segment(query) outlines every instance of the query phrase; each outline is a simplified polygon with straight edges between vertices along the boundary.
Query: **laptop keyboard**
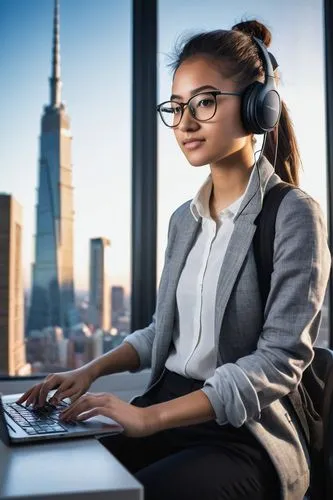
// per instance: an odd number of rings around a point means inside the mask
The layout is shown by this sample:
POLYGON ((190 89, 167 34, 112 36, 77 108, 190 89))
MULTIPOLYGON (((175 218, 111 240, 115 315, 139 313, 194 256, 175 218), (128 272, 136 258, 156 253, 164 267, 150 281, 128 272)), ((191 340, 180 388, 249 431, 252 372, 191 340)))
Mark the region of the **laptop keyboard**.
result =
MULTIPOLYGON (((46 402, 44 406, 40 408, 27 407, 16 403, 7 403, 3 404, 5 413, 7 413, 14 421, 17 424, 29 435, 47 434, 63 432, 68 432, 68 429, 59 422, 59 413, 69 405, 61 401, 56 407, 46 402)), ((71 425, 76 425, 73 421, 71 425)))

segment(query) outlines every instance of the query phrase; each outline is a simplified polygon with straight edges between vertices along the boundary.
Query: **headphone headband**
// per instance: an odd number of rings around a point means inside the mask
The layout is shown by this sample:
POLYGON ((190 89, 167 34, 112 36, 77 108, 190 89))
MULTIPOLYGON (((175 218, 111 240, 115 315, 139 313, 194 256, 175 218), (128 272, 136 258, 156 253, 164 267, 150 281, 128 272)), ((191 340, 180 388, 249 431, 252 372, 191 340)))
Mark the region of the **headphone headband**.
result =
POLYGON ((253 36, 252 38, 255 42, 260 50, 259 49, 261 59, 264 67, 265 79, 264 85, 265 83, 266 85, 268 81, 268 77, 274 79, 274 72, 270 57, 266 47, 262 40, 258 39, 258 38, 253 36))
POLYGON ((268 54, 272 64, 273 72, 275 71, 275 70, 278 66, 277 60, 276 59, 272 53, 270 52, 268 52, 268 54))

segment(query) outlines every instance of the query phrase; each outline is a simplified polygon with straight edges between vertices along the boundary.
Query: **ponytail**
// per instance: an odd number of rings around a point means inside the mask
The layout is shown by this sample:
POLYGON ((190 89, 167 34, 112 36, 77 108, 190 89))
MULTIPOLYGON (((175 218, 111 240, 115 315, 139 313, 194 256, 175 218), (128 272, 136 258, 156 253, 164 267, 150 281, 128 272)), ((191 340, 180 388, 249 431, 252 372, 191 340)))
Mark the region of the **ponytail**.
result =
MULTIPOLYGON (((263 153, 273 166, 274 165, 276 145, 278 141, 278 146, 275 165, 275 170, 282 180, 295 186, 299 187, 299 177, 300 157, 299 150, 292 122, 285 102, 281 100, 281 113, 277 131, 276 128, 267 134, 266 142, 263 153)), ((233 26, 232 30, 239 31, 251 37, 255 36, 263 41, 266 47, 270 46, 272 38, 270 30, 263 24, 255 20, 247 20, 239 23, 233 26)))
POLYGON ((276 146, 276 142, 278 139, 278 146, 275 167, 276 172, 282 180, 295 186, 299 187, 299 168, 301 163, 298 145, 296 139, 293 125, 288 112, 288 108, 283 100, 281 114, 278 126, 278 132, 276 128, 267 134, 266 142, 263 153, 273 166, 276 146))

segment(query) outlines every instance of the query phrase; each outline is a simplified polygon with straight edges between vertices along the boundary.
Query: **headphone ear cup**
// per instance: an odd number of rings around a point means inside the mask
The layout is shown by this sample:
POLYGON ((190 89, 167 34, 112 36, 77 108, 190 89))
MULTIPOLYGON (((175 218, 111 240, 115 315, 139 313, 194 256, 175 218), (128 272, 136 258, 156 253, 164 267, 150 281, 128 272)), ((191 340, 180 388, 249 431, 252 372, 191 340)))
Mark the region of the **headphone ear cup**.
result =
POLYGON ((261 134, 265 132, 259 125, 256 117, 258 96, 262 90, 264 86, 262 82, 255 81, 250 84, 245 90, 243 94, 241 106, 241 117, 244 127, 246 131, 258 134, 261 134))

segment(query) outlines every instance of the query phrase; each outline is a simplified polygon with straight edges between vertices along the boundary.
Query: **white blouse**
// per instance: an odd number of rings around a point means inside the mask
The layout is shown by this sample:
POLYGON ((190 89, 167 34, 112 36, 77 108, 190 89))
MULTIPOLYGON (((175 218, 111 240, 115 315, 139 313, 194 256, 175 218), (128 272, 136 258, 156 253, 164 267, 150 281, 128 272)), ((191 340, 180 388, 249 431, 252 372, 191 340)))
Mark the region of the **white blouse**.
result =
POLYGON ((217 362, 217 347, 214 340, 215 304, 217 284, 220 271, 224 258, 234 227, 234 218, 248 189, 254 169, 253 168, 245 191, 240 197, 221 212, 217 223, 210 217, 209 202, 212 186, 211 174, 206 180, 191 203, 190 208, 194 218, 202 217, 202 223, 196 241, 188 255, 178 283, 176 294, 177 308, 177 318, 173 334, 173 346, 165 365, 168 369, 187 377, 201 380, 205 380, 212 376, 215 370, 217 362))

